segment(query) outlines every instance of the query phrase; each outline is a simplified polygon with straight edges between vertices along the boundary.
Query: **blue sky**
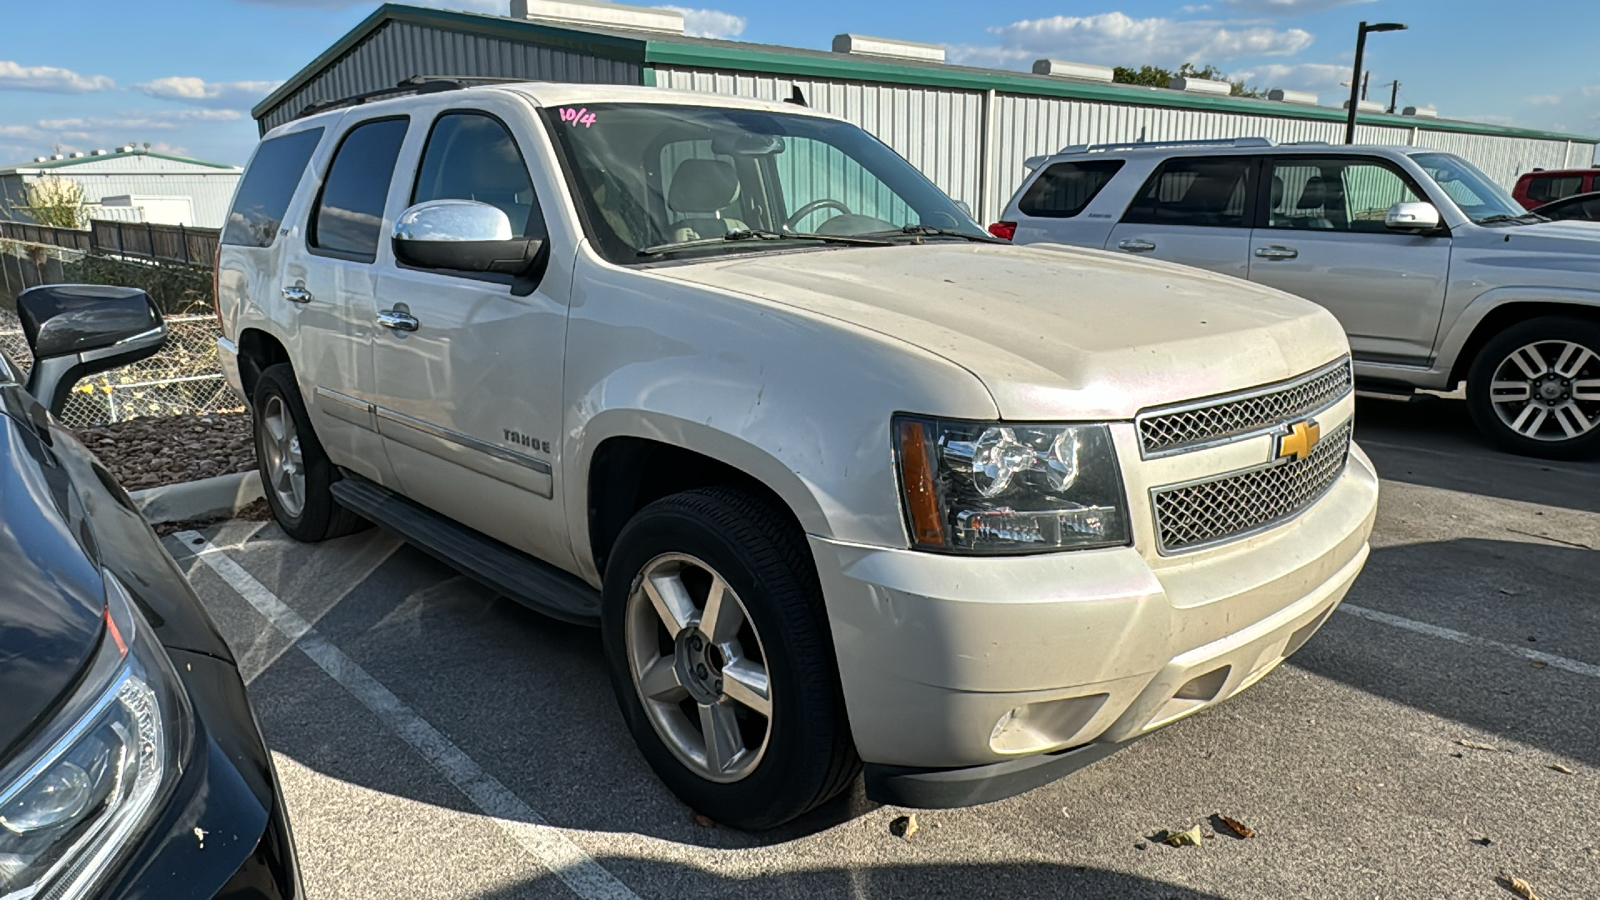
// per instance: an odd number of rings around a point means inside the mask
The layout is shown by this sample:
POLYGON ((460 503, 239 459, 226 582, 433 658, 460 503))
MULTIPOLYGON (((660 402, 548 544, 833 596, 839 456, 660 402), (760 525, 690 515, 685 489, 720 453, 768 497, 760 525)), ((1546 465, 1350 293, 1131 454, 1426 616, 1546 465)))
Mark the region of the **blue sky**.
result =
MULTIPOLYGON (((1411 31, 1372 36, 1367 55, 1375 99, 1388 99, 1377 84, 1399 78, 1401 105, 1434 105, 1447 117, 1600 135, 1600 67, 1593 62, 1600 7, 1575 0, 1545 0, 1514 16, 1503 0, 1082 0, 1070 3, 1015 0, 1000 5, 956 0, 808 0, 802 3, 708 0, 709 6, 686 10, 690 29, 708 35, 826 49, 834 34, 846 31, 947 44, 950 62, 1023 69, 1042 56, 1113 65, 1212 63, 1257 85, 1315 91, 1328 106, 1340 103, 1359 19, 1405 21, 1411 31)), ((376 7, 374 0, 81 0, 56 4, 11 0, 0 33, 0 165, 23 161, 53 149, 86 150, 133 142, 218 162, 243 163, 256 139, 248 109, 278 83, 302 67, 376 7)), ((510 0, 418 0, 419 4, 504 14, 510 0)))

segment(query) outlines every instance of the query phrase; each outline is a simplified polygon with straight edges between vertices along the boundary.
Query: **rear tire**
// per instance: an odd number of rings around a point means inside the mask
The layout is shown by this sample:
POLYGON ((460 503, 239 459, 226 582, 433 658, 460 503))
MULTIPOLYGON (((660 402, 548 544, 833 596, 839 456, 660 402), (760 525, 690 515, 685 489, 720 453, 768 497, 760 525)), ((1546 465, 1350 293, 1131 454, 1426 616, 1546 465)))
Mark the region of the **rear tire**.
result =
POLYGON ((770 828, 797 817, 835 796, 855 777, 860 765, 851 740, 819 585, 805 540, 780 511, 751 493, 733 487, 687 491, 649 504, 626 525, 616 542, 605 575, 602 624, 605 652, 619 706, 640 750, 661 780, 688 806, 720 823, 751 830, 770 828))
POLYGON ((1519 454, 1554 459, 1581 459, 1600 452, 1600 324, 1582 319, 1552 316, 1532 319, 1513 325, 1489 341, 1473 361, 1467 381, 1468 408, 1479 430, 1501 448, 1519 454))
POLYGON ((255 387, 252 411, 255 447, 264 494, 279 525, 288 535, 302 542, 316 542, 352 533, 371 524, 338 504, 329 490, 339 475, 318 440, 307 416, 292 367, 285 362, 264 369, 255 387))

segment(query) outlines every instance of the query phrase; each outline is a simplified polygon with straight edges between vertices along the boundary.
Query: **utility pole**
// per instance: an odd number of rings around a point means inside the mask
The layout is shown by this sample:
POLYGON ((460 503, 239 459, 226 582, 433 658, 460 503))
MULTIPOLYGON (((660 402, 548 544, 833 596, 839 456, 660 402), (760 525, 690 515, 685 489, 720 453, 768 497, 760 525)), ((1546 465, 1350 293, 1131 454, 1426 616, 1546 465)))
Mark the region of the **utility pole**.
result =
POLYGON ((1361 100, 1365 102, 1368 98, 1368 95, 1370 83, 1371 72, 1367 71, 1363 76, 1361 88, 1361 100))
POLYGON ((1391 87, 1391 98, 1388 110, 1389 115, 1395 114, 1397 110, 1397 104, 1398 90, 1400 86, 1401 82, 1397 79, 1390 83, 1391 87))

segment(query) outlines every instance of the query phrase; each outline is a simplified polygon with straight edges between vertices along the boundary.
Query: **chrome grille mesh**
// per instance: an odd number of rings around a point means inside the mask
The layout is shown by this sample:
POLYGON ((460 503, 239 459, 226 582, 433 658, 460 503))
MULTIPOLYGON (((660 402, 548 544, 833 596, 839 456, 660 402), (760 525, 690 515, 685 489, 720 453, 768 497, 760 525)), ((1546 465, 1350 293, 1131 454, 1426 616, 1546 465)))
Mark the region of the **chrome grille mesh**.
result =
POLYGON ((1156 489, 1153 493, 1156 524, 1162 552, 1175 552, 1238 537, 1293 517, 1323 496, 1344 469, 1352 436, 1352 425, 1348 422, 1320 441, 1307 459, 1222 476, 1197 483, 1156 489))
POLYGON ((1223 398, 1212 404, 1166 412, 1158 410, 1140 415, 1137 421, 1142 451, 1145 456, 1164 455, 1197 445, 1278 426, 1293 419, 1326 407, 1350 392, 1353 386, 1352 372, 1348 359, 1287 383, 1233 399, 1223 398))

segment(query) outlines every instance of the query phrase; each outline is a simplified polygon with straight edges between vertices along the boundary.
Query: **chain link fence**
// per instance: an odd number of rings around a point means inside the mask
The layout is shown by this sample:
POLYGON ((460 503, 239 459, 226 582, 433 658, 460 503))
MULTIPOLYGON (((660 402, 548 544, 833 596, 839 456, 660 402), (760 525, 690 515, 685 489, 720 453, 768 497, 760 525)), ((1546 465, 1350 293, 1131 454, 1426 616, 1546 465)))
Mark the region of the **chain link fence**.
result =
MULTIPOLYGON (((215 341, 221 332, 212 316, 183 316, 166 318, 169 333, 165 346, 155 355, 126 367, 89 377, 75 385, 59 418, 66 426, 77 429, 114 423, 134 418, 208 414, 242 409, 242 403, 228 386, 217 361, 215 341)), ((0 348, 24 370, 31 364, 31 355, 17 320, 7 311, 0 310, 0 348)))

